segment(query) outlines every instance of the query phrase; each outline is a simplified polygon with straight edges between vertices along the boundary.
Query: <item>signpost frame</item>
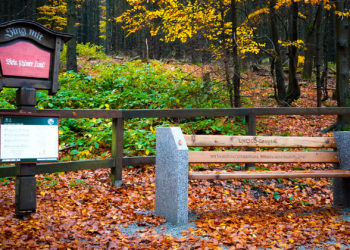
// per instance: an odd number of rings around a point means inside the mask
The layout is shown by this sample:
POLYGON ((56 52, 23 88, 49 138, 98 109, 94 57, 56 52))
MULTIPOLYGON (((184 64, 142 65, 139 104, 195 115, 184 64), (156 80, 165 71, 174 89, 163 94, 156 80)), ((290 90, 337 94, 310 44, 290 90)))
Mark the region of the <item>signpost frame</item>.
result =
MULTIPOLYGON (((0 24, 0 92, 4 87, 11 88, 17 88, 16 96, 17 114, 11 113, 11 116, 18 115, 30 117, 41 116, 35 114, 36 98, 36 90, 48 90, 51 95, 56 94, 60 87, 58 80, 58 76, 60 59, 60 53, 63 48, 63 43, 71 39, 71 35, 54 31, 45 27, 37 22, 25 20, 16 20, 0 24)), ((35 173, 36 163, 26 163, 16 162, 16 181, 15 204, 15 216, 20 217, 26 214, 36 211, 36 182, 35 173)))

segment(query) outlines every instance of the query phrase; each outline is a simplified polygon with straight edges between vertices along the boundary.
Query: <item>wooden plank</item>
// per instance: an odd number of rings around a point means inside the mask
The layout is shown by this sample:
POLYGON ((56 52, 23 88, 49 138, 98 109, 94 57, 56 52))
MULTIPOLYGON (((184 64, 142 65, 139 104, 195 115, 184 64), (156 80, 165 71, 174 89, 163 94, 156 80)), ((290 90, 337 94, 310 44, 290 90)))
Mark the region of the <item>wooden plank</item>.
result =
POLYGON ((208 172, 201 172, 195 171, 189 173, 189 179, 196 180, 216 180, 239 179, 268 179, 291 178, 341 178, 350 177, 350 170, 344 170, 339 169, 335 170, 329 170, 307 171, 242 171, 226 172, 224 171, 220 172, 216 171, 208 172))
POLYGON ((336 146, 335 137, 309 137, 295 136, 291 137, 277 136, 236 136, 214 135, 184 135, 188 147, 189 146, 222 146, 245 147, 278 147, 319 148, 335 148, 336 146))
POLYGON ((5 177, 11 177, 16 175, 16 167, 14 166, 0 166, 0 178, 5 177))
POLYGON ((132 166, 137 167, 145 165, 154 165, 156 161, 156 157, 154 156, 136 156, 132 157, 124 157, 123 160, 123 167, 125 167, 132 166))
POLYGON ((47 163, 37 164, 36 170, 36 174, 54 173, 57 172, 75 171, 88 169, 92 169, 109 168, 114 167, 114 159, 103 159, 99 160, 91 160, 77 161, 65 162, 47 163))
POLYGON ((323 162, 328 163, 338 163, 337 152, 324 152, 320 151, 316 152, 284 152, 268 151, 245 152, 210 151, 190 151, 188 155, 188 161, 191 163, 222 163, 226 162, 239 163, 275 163, 279 162, 284 163, 289 163, 293 162, 302 163, 319 163, 323 162))
MULTIPOLYGON (((63 172, 70 171, 75 171, 88 169, 92 169, 109 168, 114 167, 115 161, 114 159, 104 159, 102 160, 90 160, 67 162, 43 163, 38 164, 36 168, 36 174, 47 173, 63 172)), ((130 165, 138 167, 138 166, 149 165, 155 164, 155 156, 150 156, 146 157, 123 157, 123 167, 130 166, 130 165)), ((5 177, 11 177, 16 175, 16 168, 13 164, 12 166, 0 166, 0 178, 5 177)))

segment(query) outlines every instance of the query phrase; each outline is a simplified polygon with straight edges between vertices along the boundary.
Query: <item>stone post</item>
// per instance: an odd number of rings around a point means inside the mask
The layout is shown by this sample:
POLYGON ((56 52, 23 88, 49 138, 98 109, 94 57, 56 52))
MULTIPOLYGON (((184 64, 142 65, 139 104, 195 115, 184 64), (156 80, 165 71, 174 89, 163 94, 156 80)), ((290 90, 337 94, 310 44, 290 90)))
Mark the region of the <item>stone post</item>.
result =
MULTIPOLYGON (((345 170, 350 170, 350 131, 343 131, 339 132, 334 132, 334 136, 336 140, 338 154, 339 164, 339 168, 345 170)), ((334 205, 341 206, 345 208, 350 208, 350 178, 334 178, 333 187, 334 205)))
POLYGON ((164 218, 169 222, 173 224, 184 224, 188 222, 188 149, 183 135, 180 128, 176 127, 158 127, 156 134, 156 190, 155 194, 156 198, 155 205, 155 210, 156 214, 164 218))

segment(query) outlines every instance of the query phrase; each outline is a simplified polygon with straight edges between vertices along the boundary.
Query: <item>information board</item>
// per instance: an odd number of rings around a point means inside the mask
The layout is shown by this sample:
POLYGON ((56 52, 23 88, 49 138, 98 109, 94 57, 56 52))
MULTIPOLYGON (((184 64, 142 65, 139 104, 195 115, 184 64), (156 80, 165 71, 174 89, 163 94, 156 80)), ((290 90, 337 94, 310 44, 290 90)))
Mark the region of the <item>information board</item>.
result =
POLYGON ((58 159, 59 136, 58 129, 58 118, 44 117, 1 117, 0 134, 0 160, 3 162, 40 162, 57 161, 58 159))

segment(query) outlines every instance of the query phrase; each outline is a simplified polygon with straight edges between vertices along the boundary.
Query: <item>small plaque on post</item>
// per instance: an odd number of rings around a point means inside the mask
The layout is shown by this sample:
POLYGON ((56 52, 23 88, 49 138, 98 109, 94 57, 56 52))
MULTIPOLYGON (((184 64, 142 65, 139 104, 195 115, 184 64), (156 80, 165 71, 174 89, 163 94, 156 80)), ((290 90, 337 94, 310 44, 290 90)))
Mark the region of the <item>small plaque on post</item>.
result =
POLYGON ((58 136, 58 118, 44 117, 2 117, 1 120, 0 132, 1 136, 0 143, 0 160, 3 162, 43 162, 58 161, 58 156, 59 139, 58 136))

